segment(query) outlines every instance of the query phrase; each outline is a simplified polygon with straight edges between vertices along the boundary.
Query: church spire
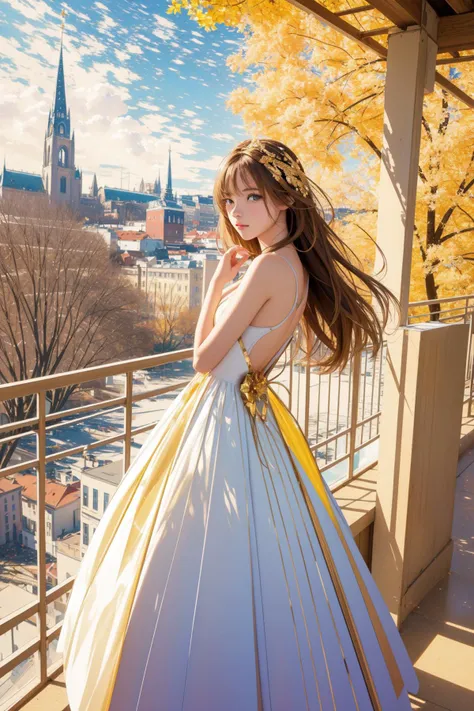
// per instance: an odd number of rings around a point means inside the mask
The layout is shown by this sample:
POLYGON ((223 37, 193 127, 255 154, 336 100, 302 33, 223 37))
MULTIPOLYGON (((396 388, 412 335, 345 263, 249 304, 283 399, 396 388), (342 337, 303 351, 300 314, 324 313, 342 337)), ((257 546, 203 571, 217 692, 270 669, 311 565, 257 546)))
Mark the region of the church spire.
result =
POLYGON ((171 147, 169 147, 169 156, 168 171, 167 186, 165 192, 164 199, 173 201, 174 199, 172 189, 172 184, 171 161, 171 147))
POLYGON ((63 55, 63 41, 65 9, 62 12, 61 36, 60 51, 58 68, 55 93, 51 115, 49 120, 48 133, 50 136, 52 132, 70 139, 70 114, 67 109, 64 74, 63 55))
POLYGON ((97 180, 95 172, 94 175, 92 183, 90 190, 90 197, 97 197, 98 195, 98 187, 97 180))

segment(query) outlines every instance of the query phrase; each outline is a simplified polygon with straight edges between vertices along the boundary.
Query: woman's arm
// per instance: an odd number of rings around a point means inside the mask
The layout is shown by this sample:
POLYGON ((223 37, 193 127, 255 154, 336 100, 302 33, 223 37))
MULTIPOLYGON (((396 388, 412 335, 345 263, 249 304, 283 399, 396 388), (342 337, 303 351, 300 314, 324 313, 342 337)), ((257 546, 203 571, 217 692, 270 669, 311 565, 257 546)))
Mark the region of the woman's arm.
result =
POLYGON ((214 276, 211 282, 203 304, 196 329, 194 349, 193 366, 196 371, 206 373, 213 369, 223 358, 253 320, 255 316, 272 295, 274 276, 270 255, 260 255, 250 264, 239 288, 238 299, 234 300, 226 312, 226 317, 222 319, 214 326, 214 314, 222 295, 222 286, 218 277, 214 284, 214 276))
POLYGON ((203 342, 211 332, 214 324, 214 316, 218 305, 222 297, 224 286, 222 279, 220 279, 216 271, 210 281, 200 312, 195 332, 194 343, 193 367, 196 368, 196 361, 198 349, 203 342))
POLYGON ((224 288, 222 294, 222 298, 226 297, 227 295, 236 289, 239 285, 242 278, 242 276, 240 276, 240 277, 224 288))

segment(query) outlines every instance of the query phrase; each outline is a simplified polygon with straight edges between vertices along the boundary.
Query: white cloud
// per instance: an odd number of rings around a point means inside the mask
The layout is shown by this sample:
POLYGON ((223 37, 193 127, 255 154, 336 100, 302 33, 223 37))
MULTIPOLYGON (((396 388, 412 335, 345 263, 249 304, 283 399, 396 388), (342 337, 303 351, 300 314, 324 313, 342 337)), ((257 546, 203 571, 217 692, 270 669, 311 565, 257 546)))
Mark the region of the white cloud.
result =
POLYGON ((158 105, 151 104, 147 102, 138 102, 137 106, 138 106, 145 109, 149 111, 160 111, 160 107, 156 106, 158 105))
POLYGON ((223 134, 212 134, 211 138, 215 140, 227 142, 235 140, 233 136, 229 134, 221 133, 223 134))
POLYGON ((47 16, 56 18, 60 18, 60 12, 53 11, 49 5, 43 0, 8 0, 8 4, 12 9, 17 11, 26 18, 34 20, 43 19, 47 16))
POLYGON ((154 14, 153 17, 157 26, 153 31, 153 34, 160 39, 167 42, 174 40, 177 28, 176 24, 166 18, 156 14, 154 14))
POLYGON ((128 60, 130 58, 130 54, 126 52, 121 50, 115 49, 114 51, 115 55, 120 62, 124 62, 128 60))
POLYGON ((125 48, 130 54, 134 54, 138 55, 143 53, 142 49, 139 45, 131 43, 125 44, 125 48))

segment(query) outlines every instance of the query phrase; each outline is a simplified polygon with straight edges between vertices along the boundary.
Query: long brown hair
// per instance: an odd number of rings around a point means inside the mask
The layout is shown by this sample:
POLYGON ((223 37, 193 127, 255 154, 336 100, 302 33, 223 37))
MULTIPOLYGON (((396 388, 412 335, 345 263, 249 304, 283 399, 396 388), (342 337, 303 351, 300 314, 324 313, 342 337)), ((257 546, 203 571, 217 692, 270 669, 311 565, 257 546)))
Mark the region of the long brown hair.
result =
MULTIPOLYGON (((280 160, 282 150, 290 156, 301 171, 303 180, 308 189, 306 197, 280 174, 280 181, 258 160, 263 156, 258 147, 248 148, 251 141, 247 139, 238 144, 226 158, 218 174, 214 188, 214 198, 219 210, 218 236, 226 249, 238 243, 249 250, 251 260, 263 252, 257 239, 243 240, 228 218, 225 200, 229 193, 237 191, 236 179, 239 174, 248 188, 252 178, 269 210, 266 198, 289 205, 285 215, 289 236, 263 251, 273 252, 289 244, 293 244, 309 277, 308 299, 301 320, 294 353, 301 348, 308 358, 317 362, 322 372, 328 373, 344 368, 350 358, 371 344, 374 359, 383 343, 384 333, 390 314, 391 300, 400 315, 400 304, 395 295, 378 280, 364 272, 358 256, 334 231, 325 217, 318 194, 323 195, 331 209, 332 221, 335 217, 334 208, 324 191, 305 174, 301 163, 293 151, 281 142, 271 139, 259 139, 264 148, 280 160), (325 345, 326 355, 321 358, 321 344, 325 345), (306 344, 302 348, 302 335, 306 344)), ((385 269, 387 260, 377 244, 380 251, 385 269)))

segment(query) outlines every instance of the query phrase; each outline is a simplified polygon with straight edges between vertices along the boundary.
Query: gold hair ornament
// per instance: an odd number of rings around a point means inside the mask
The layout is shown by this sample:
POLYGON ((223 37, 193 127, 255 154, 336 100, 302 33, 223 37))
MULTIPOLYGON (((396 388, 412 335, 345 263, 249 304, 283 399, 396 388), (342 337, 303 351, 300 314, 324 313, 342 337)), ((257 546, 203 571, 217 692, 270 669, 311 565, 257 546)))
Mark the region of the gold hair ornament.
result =
POLYGON ((285 177, 287 183, 291 185, 306 197, 309 195, 309 188, 303 177, 306 177, 304 173, 293 158, 282 149, 282 159, 279 158, 266 148, 258 138, 254 138, 242 152, 253 157, 249 151, 255 148, 261 152, 262 154, 258 161, 264 165, 270 171, 272 175, 280 184, 285 185, 285 182, 282 177, 282 172, 285 177))

